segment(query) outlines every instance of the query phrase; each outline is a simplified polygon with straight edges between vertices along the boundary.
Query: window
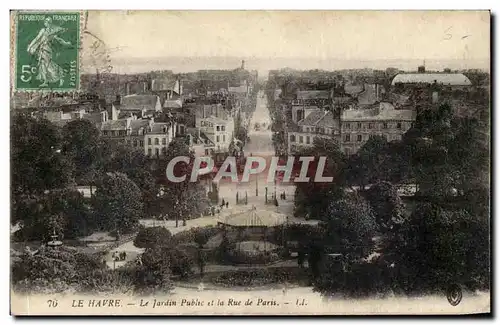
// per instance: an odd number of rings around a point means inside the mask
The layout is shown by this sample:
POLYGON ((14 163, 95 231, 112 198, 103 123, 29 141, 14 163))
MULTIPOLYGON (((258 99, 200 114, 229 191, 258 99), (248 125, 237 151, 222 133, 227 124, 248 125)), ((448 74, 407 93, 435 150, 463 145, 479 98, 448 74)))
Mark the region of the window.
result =
POLYGON ((156 148, 155 151, 156 156, 158 157, 160 152, 158 148, 156 148))
POLYGON ((209 154, 209 150, 207 149, 205 149, 205 155, 208 156, 209 154))
POLYGON ((383 128, 386 129, 388 128, 388 126, 387 122, 384 122, 383 124, 383 128))
POLYGON ((350 149, 349 148, 345 148, 344 151, 344 152, 346 155, 350 155, 350 149))
POLYGON ((155 145, 159 145, 159 138, 155 138, 155 145))
POLYGON ((139 144, 142 148, 144 146, 144 142, 145 141, 141 140, 140 139, 139 144))
POLYGON ((166 156, 167 152, 167 148, 163 147, 162 150, 162 155, 165 156, 166 156))
POLYGON ((310 137, 308 136, 306 136, 306 144, 310 144, 310 137))
POLYGON ((402 125, 399 121, 397 124, 397 129, 401 129, 402 127, 402 125))
POLYGON ((362 123, 360 122, 357 123, 357 128, 360 129, 362 128, 362 123))
POLYGON ((299 143, 303 143, 303 136, 299 136, 299 143))
POLYGON ((148 150, 148 156, 151 156, 152 154, 152 150, 150 147, 148 150))
POLYGON ((220 126, 216 126, 216 130, 219 131, 220 131, 220 126))
POLYGON ((350 141, 350 134, 346 134, 345 137, 345 141, 348 142, 350 141))
POLYGON ((362 135, 357 135, 357 141, 360 142, 362 141, 362 135))
POLYGON ((369 123, 368 126, 369 129, 373 129, 373 123, 369 123))
POLYGON ((225 126, 221 126, 221 131, 225 131, 225 126))
POLYGON ((223 142, 226 142, 226 137, 227 136, 223 135, 223 142))
POLYGON ((162 140, 162 144, 165 145, 166 145, 166 138, 163 138, 162 140))
POLYGON ((217 143, 220 142, 220 137, 218 134, 216 137, 216 141, 217 143))
POLYGON ((350 129, 350 123, 346 123, 345 126, 346 129, 350 129))
POLYGON ((137 145, 137 140, 134 140, 133 142, 133 146, 136 147, 137 145))
POLYGON ((107 136, 108 135, 108 131, 103 131, 103 135, 107 136))
POLYGON ((148 145, 151 145, 152 143, 151 138, 148 138, 148 145))
POLYGON ((292 142, 292 143, 296 141, 295 135, 291 134, 293 135, 290 135, 290 142, 292 142))

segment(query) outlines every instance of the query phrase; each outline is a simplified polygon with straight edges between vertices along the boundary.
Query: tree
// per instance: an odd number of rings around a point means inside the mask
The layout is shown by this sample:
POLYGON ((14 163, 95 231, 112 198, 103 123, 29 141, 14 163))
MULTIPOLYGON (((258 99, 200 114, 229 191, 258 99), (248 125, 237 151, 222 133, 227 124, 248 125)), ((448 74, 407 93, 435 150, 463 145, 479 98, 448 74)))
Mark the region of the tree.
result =
POLYGON ((75 168, 75 179, 78 184, 88 185, 92 186, 95 179, 98 164, 95 160, 99 158, 98 151, 98 146, 100 141, 99 136, 99 131, 89 120, 79 119, 70 122, 63 127, 62 132, 62 152, 72 161, 75 168))
POLYGON ((374 249, 373 239, 378 229, 372 209, 368 202, 356 192, 349 194, 345 194, 342 199, 330 201, 327 211, 327 218, 325 224, 325 245, 336 252, 340 252, 349 255, 351 259, 362 258, 370 254, 374 249))
POLYGON ((303 148, 294 155, 299 156, 311 156, 315 157, 315 162, 311 163, 307 176, 310 177, 309 182, 297 183, 295 191, 295 208, 294 213, 298 216, 309 216, 309 218, 324 220, 325 212, 330 201, 335 197, 340 197, 344 191, 343 187, 345 182, 344 170, 345 158, 339 147, 338 143, 333 139, 329 139, 315 138, 312 148, 303 148), (318 161, 320 157, 326 157, 325 171, 323 176, 331 176, 334 180, 333 182, 319 183, 314 182, 314 178, 318 161))
POLYGON ((137 270, 137 278, 136 287, 142 291, 151 291, 149 292, 169 290, 172 289, 173 285, 170 278, 171 277, 170 264, 171 261, 169 248, 164 247, 160 247, 158 248, 147 248, 141 256, 142 265, 137 270))
POLYGON ((177 228, 179 219, 185 219, 194 216, 198 217, 205 211, 208 206, 208 199, 204 187, 200 184, 196 182, 190 182, 190 177, 193 166, 194 155, 190 150, 188 145, 182 139, 175 139, 169 145, 165 161, 167 163, 176 157, 181 156, 187 157, 191 160, 189 164, 182 163, 178 163, 174 171, 174 175, 178 177, 186 175, 186 180, 177 183, 169 182, 165 185, 165 192, 159 199, 159 203, 162 209, 168 211, 167 217, 176 220, 176 226, 177 228))
POLYGON ((169 246, 171 241, 172 236, 169 230, 163 227, 153 227, 141 228, 138 233, 134 240, 134 246, 141 248, 151 248, 169 246))
POLYGON ((391 230, 395 224, 402 222, 404 211, 404 205, 397 192, 397 188, 390 183, 385 181, 374 184, 366 193, 366 197, 372 208, 375 218, 380 230, 385 231, 391 230))
POLYGON ((489 218, 475 216, 462 209, 445 207, 432 203, 425 203, 419 205, 414 211, 410 219, 401 230, 401 236, 395 245, 399 245, 397 252, 395 265, 397 277, 396 281, 404 291, 423 291, 444 289, 454 282, 463 285, 472 290, 489 288, 490 261, 489 241, 489 218))
POLYGON ((143 211, 141 192, 138 186, 128 178, 125 174, 119 173, 106 173, 98 183, 98 187, 93 201, 93 205, 100 222, 101 229, 123 231, 127 232, 132 230, 137 226, 143 211))
POLYGON ((386 139, 381 136, 372 136, 360 149, 357 153, 351 156, 347 165, 347 177, 350 183, 358 185, 362 189, 364 189, 366 185, 376 182, 380 180, 384 180, 387 175, 384 172, 384 165, 388 160, 385 151, 388 145, 386 139))
POLYGON ((148 216, 152 215, 157 211, 154 211, 155 202, 157 199, 157 195, 159 191, 156 181, 152 174, 146 169, 140 168, 135 168, 127 171, 126 173, 130 180, 131 180, 141 189, 142 195, 142 199, 144 210, 144 214, 148 216))
POLYGON ((15 237, 20 240, 37 240, 48 241, 54 232, 61 238, 74 238, 81 235, 86 235, 94 229, 94 226, 91 213, 86 205, 82 194, 76 190, 66 189, 60 189, 58 190, 52 190, 42 195, 38 195, 27 197, 13 205, 17 208, 12 211, 12 217, 11 222, 15 223, 19 222, 21 227, 19 231, 15 233, 15 237))
POLYGON ((84 292, 92 289, 91 283, 93 283, 91 275, 95 271, 102 271, 104 267, 99 258, 95 256, 79 253, 76 249, 67 247, 51 248, 42 245, 36 253, 26 252, 12 263, 12 282, 16 290, 31 292, 46 293, 64 292, 70 290, 74 290, 80 292, 84 292))
POLYGON ((185 278, 192 274, 192 268, 195 262, 193 257, 185 250, 177 248, 171 251, 170 258, 170 267, 172 274, 180 276, 181 278, 185 278))
POLYGON ((11 165, 12 174, 11 187, 13 196, 36 195, 42 194, 46 190, 61 188, 72 183, 73 167, 70 160, 61 153, 61 137, 56 126, 47 120, 38 120, 26 115, 20 114, 15 114, 11 123, 11 165))

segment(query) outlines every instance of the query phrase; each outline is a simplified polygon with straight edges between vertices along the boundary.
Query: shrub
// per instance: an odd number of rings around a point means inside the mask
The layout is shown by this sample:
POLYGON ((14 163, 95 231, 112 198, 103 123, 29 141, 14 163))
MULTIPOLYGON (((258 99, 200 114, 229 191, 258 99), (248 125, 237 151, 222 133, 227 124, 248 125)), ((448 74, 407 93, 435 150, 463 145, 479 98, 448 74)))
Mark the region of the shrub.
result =
POLYGON ((172 236, 169 230, 163 227, 149 227, 147 228, 141 228, 138 233, 134 241, 134 246, 141 248, 151 248, 161 246, 167 246, 170 244, 172 236))
POLYGON ((256 269, 233 271, 225 272, 211 279, 211 281, 215 284, 221 285, 229 287, 240 286, 251 287, 260 286, 277 283, 295 283, 303 281, 304 276, 303 272, 295 268, 272 268, 270 269, 256 269))
POLYGON ((185 250, 176 248, 172 251, 170 257, 170 269, 173 275, 177 275, 184 279, 193 273, 192 269, 195 264, 195 256, 190 254, 185 250))
POLYGON ((358 298, 379 295, 385 295, 391 290, 392 280, 391 273, 391 269, 385 265, 378 262, 369 262, 362 260, 358 260, 345 265, 341 262, 333 261, 325 261, 320 275, 315 282, 315 290, 327 295, 331 295, 334 293, 339 293, 347 298, 358 298))
POLYGON ((203 227, 195 227, 185 231, 180 232, 172 236, 172 243, 176 244, 194 242, 198 244, 203 243, 203 245, 212 237, 216 235, 221 231, 218 227, 214 226, 207 226, 203 227))

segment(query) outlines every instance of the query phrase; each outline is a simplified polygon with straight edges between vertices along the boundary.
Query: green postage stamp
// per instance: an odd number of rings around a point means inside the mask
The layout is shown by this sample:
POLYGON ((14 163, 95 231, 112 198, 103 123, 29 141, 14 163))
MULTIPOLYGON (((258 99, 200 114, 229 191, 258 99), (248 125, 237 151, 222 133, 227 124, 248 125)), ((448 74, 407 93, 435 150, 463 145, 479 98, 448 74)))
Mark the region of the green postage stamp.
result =
POLYGON ((80 67, 79 57, 80 39, 80 12, 18 12, 15 16, 15 65, 14 82, 16 90, 53 91, 75 91, 79 89, 80 67))

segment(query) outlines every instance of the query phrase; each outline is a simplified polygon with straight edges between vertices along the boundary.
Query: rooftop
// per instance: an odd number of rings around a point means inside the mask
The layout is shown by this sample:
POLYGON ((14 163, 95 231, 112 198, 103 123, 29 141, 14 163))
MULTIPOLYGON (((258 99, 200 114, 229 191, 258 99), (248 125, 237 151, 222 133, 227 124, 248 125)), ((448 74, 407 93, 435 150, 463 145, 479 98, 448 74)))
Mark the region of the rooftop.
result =
POLYGON ((151 130, 147 133, 156 134, 162 134, 167 133, 171 126, 170 123, 166 123, 162 122, 160 123, 156 122, 151 125, 151 130))
POLYGON ((138 119, 134 120, 131 120, 130 123, 130 128, 132 129, 132 133, 138 134, 136 133, 142 128, 146 128, 149 124, 149 120, 145 119, 138 119))
POLYGON ((300 121, 298 121, 298 125, 316 125, 317 122, 321 119, 322 119, 325 114, 325 113, 323 110, 319 109, 315 109, 315 110, 308 114, 306 118, 300 121))
POLYGON ((116 120, 109 120, 105 122, 103 122, 101 126, 101 130, 107 130, 105 131, 116 130, 126 130, 127 126, 127 119, 120 119, 116 120))
POLYGON ((141 110, 143 109, 152 110, 156 109, 156 106, 159 100, 159 97, 155 95, 131 95, 127 96, 123 96, 120 108, 122 110, 141 110))
POLYGON ((306 90, 302 91, 298 91, 297 94, 297 99, 307 100, 318 99, 328 99, 330 96, 330 91, 326 90, 306 90))
POLYGON ((385 102, 380 103, 372 106, 376 106, 375 108, 367 109, 345 110, 342 114, 342 119, 350 121, 358 121, 389 120, 400 120, 411 121, 415 120, 416 113, 412 110, 400 109, 402 110, 396 110, 392 104, 385 102))
POLYGON ((327 111, 318 109, 312 112, 303 120, 298 122, 298 125, 302 126, 303 125, 307 126, 328 127, 333 127, 336 123, 336 121, 331 111, 327 111))
POLYGON ((468 86, 472 85, 471 81, 463 74, 459 73, 403 73, 395 76, 391 84, 394 85, 398 83, 411 83, 416 84, 418 83, 431 84, 435 83, 444 85, 461 86, 468 86))
POLYGON ((151 83, 151 90, 153 91, 172 90, 178 92, 179 92, 178 86, 179 87, 181 86, 177 85, 177 81, 176 79, 160 78, 156 78, 158 79, 153 79, 151 83))
POLYGON ((351 95, 355 95, 363 91, 363 85, 345 84, 344 86, 344 90, 347 94, 351 95))

